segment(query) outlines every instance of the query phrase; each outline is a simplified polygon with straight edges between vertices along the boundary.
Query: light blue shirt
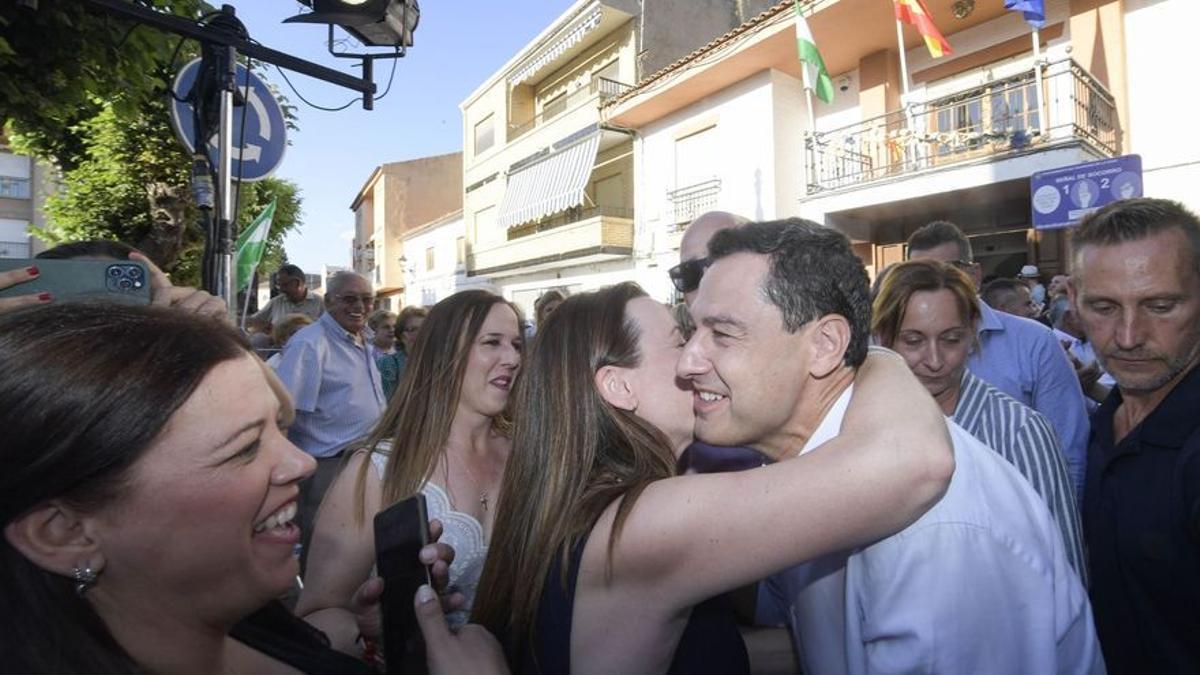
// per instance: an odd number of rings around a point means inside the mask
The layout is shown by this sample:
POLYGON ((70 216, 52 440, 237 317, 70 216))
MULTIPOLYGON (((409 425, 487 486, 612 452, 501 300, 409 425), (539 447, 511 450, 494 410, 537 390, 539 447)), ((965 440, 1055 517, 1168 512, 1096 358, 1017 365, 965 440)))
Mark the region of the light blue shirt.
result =
MULTIPOLYGON (((826 675, 881 673, 1008 674, 1104 673, 1104 666, 1086 591, 1068 562, 1061 535, 1043 500, 1008 462, 958 426, 948 421, 957 466, 945 496, 916 522, 900 532, 863 549, 827 556, 784 571, 768 579, 760 596, 760 612, 773 604, 786 610, 804 672, 826 675)), ((848 388, 823 420, 803 450, 807 452, 837 435, 852 391, 848 388)))
POLYGON ((317 458, 334 456, 351 443, 368 435, 386 407, 378 370, 369 353, 368 344, 364 339, 361 345, 326 312, 314 323, 301 329, 286 344, 275 370, 294 400, 296 418, 288 433, 289 439, 302 449, 317 458))
POLYGON ((1062 347, 1049 329, 1034 321, 999 312, 980 302, 981 317, 978 329, 979 347, 969 357, 968 368, 974 375, 1045 416, 1057 435, 1071 479, 1077 504, 1081 501, 1086 470, 1086 456, 1090 427, 1083 393, 1074 370, 1062 347))
POLYGON ((1034 489, 1045 501, 1063 536, 1069 562, 1087 585, 1080 516, 1058 441, 1045 417, 976 377, 968 370, 964 370, 959 394, 952 420, 1007 460, 1028 480, 1034 489))

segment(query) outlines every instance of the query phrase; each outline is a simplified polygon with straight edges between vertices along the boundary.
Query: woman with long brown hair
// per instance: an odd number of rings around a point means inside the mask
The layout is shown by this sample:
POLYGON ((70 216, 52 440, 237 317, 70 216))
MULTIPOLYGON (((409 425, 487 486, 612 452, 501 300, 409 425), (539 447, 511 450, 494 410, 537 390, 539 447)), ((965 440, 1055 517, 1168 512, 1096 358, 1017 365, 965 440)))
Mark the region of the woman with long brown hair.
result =
POLYGON ((510 391, 521 364, 522 340, 516 310, 501 297, 483 290, 467 290, 444 299, 430 311, 410 355, 407 372, 380 423, 360 451, 353 454, 323 502, 315 526, 304 589, 296 611, 326 632, 336 647, 355 653, 359 628, 353 614, 382 591, 380 584, 366 584, 376 560, 371 521, 375 513, 420 491, 427 497, 429 517, 444 524, 442 542, 451 545, 457 553, 450 570, 451 587, 464 595, 468 606, 447 617, 453 627, 464 623, 486 553, 495 514, 495 502, 511 445, 504 415, 510 391))
POLYGON ((525 363, 515 402, 519 409, 498 518, 472 619, 502 637, 515 672, 580 673, 746 672, 745 651, 729 617, 692 611, 700 602, 817 555, 858 545, 907 525, 937 499, 950 476, 945 471, 948 443, 933 430, 943 422, 919 386, 895 356, 872 355, 859 372, 843 433, 818 452, 743 473, 674 476, 675 458, 693 441, 693 392, 676 379, 676 365, 685 343, 667 308, 647 297, 635 283, 567 298, 540 330, 525 363), (918 397, 900 415, 895 397, 918 397))

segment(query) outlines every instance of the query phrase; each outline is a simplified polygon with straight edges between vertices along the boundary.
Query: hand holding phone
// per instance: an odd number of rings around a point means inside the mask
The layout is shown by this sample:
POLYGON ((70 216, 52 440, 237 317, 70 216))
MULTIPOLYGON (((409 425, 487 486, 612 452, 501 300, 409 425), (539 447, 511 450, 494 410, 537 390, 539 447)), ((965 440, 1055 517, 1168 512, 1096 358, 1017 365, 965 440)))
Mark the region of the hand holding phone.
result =
POLYGON ((151 284, 146 264, 136 260, 48 259, 0 259, 0 272, 15 272, 17 282, 23 272, 28 281, 0 289, 0 298, 10 299, 31 294, 49 297, 55 302, 78 301, 96 301, 146 305, 151 303, 151 284), (36 277, 29 273, 30 267, 37 270, 36 277))
POLYGON ((384 584, 381 606, 383 618, 383 643, 385 658, 389 672, 403 672, 406 663, 422 663, 424 658, 417 639, 419 630, 412 600, 418 588, 431 583, 428 568, 419 561, 420 550, 429 542, 428 517, 424 495, 419 493, 378 513, 374 519, 377 572, 384 584), (418 648, 411 648, 415 641, 418 648))

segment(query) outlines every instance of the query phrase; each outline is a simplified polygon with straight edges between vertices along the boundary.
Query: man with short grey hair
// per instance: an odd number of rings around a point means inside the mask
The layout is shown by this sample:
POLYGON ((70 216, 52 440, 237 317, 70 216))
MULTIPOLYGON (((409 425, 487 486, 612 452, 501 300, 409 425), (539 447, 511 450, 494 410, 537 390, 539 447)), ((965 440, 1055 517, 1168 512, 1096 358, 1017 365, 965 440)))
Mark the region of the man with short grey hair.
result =
POLYGON ((285 346, 276 370, 293 399, 297 417, 288 431, 289 440, 317 459, 317 471, 302 483, 298 519, 305 547, 309 540, 317 509, 326 490, 336 476, 340 458, 353 442, 366 436, 377 422, 386 406, 379 373, 364 335, 367 319, 373 307, 374 293, 368 281, 356 272, 341 271, 330 277, 325 298, 325 311, 316 322, 295 333, 285 346))

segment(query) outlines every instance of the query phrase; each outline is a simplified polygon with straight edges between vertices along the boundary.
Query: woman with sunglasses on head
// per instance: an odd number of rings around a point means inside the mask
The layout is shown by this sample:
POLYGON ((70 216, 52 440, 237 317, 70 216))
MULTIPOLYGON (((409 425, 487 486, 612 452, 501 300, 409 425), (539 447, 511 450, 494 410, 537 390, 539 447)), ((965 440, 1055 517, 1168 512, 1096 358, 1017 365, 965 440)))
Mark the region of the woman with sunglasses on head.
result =
MULTIPOLYGON (((464 594, 465 606, 447 617, 454 628, 464 624, 483 563, 495 516, 495 505, 510 445, 505 412, 512 386, 521 365, 522 340, 516 310, 501 297, 483 290, 467 290, 448 297, 431 310, 410 353, 405 377, 378 426, 360 451, 354 453, 327 494, 317 518, 303 590, 296 611, 326 632, 337 648, 358 654, 359 628, 353 614, 363 601, 359 588, 371 577, 375 554, 372 520, 376 513, 420 491, 427 498, 429 517, 441 520, 446 530, 442 540, 457 551, 450 571, 452 587, 464 594)), ((380 587, 368 585, 367 593, 376 598, 380 587)))
POLYGON ((944 423, 919 386, 894 357, 875 355, 862 369, 842 434, 817 452, 742 473, 674 476, 676 457, 693 441, 693 392, 675 377, 684 342, 668 309, 630 282, 612 288, 569 297, 548 321, 527 357, 515 404, 520 409, 493 539, 472 618, 502 638, 515 672, 578 673, 747 672, 746 655, 735 626, 727 616, 692 610, 702 601, 764 577, 790 564, 867 542, 910 523, 935 501, 950 477, 945 469, 949 443, 936 430, 944 423), (897 396, 916 397, 901 419, 891 401, 897 396))

